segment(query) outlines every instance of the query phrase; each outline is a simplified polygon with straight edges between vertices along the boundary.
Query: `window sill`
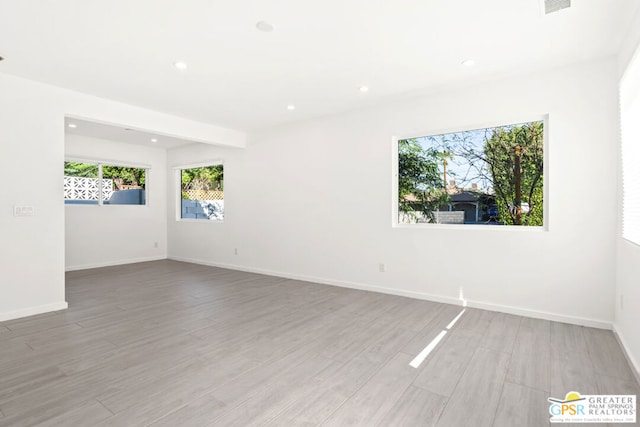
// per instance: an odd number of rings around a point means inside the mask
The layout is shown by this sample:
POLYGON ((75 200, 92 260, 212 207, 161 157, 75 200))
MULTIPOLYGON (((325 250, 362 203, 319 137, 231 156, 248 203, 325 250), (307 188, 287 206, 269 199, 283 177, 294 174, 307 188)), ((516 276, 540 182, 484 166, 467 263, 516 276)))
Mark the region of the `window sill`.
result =
POLYGON ((391 228, 404 229, 420 229, 443 230, 471 230, 475 231, 479 230, 484 231, 511 232, 545 232, 549 230, 547 226, 524 226, 475 224, 435 224, 427 223, 405 224, 394 223, 391 228))

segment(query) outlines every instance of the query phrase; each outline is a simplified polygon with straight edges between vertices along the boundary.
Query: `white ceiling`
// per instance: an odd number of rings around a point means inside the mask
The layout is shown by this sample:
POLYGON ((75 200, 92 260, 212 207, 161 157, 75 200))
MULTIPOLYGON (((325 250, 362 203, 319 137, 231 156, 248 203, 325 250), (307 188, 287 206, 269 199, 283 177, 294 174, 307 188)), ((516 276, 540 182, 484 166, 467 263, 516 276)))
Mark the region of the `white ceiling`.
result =
POLYGON ((252 130, 368 106, 411 93, 429 91, 460 83, 549 68, 616 53, 640 2, 636 0, 573 0, 571 8, 544 17, 538 0, 337 0, 308 1, 298 0, 113 0, 107 1, 67 0, 0 0, 0 57, 0 71, 160 111, 241 130, 252 130), (276 28, 271 34, 258 31, 254 25, 264 19, 276 28), (174 61, 185 61, 189 67, 182 71, 173 68, 174 61), (475 58, 476 67, 462 67, 462 60, 475 58), (357 90, 363 84, 371 88, 366 94, 357 90), (288 111, 287 104, 295 104, 296 110, 288 111))

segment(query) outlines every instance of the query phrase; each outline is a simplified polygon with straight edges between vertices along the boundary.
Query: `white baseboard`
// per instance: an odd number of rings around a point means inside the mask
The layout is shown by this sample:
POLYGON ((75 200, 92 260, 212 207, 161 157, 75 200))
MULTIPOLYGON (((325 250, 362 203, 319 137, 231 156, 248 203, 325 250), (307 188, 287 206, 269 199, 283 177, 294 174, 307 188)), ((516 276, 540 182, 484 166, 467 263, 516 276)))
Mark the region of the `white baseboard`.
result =
POLYGON ((0 322, 39 314, 55 311, 63 310, 68 308, 68 303, 65 301, 61 302, 22 309, 8 312, 0 313, 0 322))
POLYGON ((518 307, 506 306, 482 302, 472 301, 468 301, 468 306, 470 307, 523 316, 531 318, 546 320, 600 329, 613 330, 613 323, 610 321, 594 319, 555 313, 534 310, 518 307))
POLYGON ((178 261, 228 269, 291 279, 353 289, 369 291, 432 301, 456 305, 461 305, 461 301, 458 299, 398 289, 379 287, 355 282, 341 281, 306 275, 302 275, 263 269, 252 268, 231 264, 217 263, 199 259, 176 257, 171 256, 167 259, 178 261))
POLYGON ((157 256, 140 258, 119 260, 106 262, 86 264, 82 265, 70 266, 66 266, 65 269, 66 272, 82 270, 97 268, 107 267, 130 264, 145 262, 163 260, 168 258, 163 255, 161 256, 157 256))
POLYGON ((294 274, 263 269, 250 268, 237 265, 212 262, 206 260, 169 256, 168 259, 191 263, 273 276, 306 281, 335 286, 382 293, 462 306, 470 307, 552 321, 609 330, 613 329, 612 322, 604 320, 593 319, 548 312, 539 311, 518 307, 506 306, 484 302, 468 300, 464 302, 457 298, 392 288, 380 287, 361 283, 342 281, 311 276, 294 274))
POLYGON ((624 337, 621 333, 616 323, 614 323, 613 328, 614 334, 620 345, 622 349, 624 354, 627 359, 635 377, 636 381, 640 384, 640 366, 637 362, 633 356, 628 350, 629 347, 626 344, 624 337))

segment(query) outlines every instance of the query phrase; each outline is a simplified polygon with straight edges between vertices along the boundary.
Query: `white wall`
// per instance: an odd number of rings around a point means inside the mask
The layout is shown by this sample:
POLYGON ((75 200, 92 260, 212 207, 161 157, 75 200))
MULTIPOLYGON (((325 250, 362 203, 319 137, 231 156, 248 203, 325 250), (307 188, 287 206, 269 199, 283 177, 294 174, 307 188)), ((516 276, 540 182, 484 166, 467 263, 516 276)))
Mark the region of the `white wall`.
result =
MULTIPOLYGON (((636 374, 640 373, 640 247, 621 238, 622 189, 621 174, 618 174, 618 206, 620 214, 618 216, 619 226, 616 234, 617 248, 616 283, 615 326, 616 331, 636 369, 636 374)), ((636 25, 634 25, 621 50, 618 60, 619 77, 622 77, 635 52, 640 56, 640 10, 635 19, 636 25)))
POLYGON ((64 279, 64 228, 63 180, 64 142, 64 119, 65 115, 112 123, 128 125, 133 128, 189 139, 238 146, 244 145, 244 137, 241 133, 75 92, 6 75, 0 73, 0 145, 2 152, 0 159, 0 279, 0 321, 43 312, 65 308, 64 279), (14 205, 34 206, 35 214, 30 217, 13 217, 14 205))
POLYGON ((67 270, 72 270, 166 258, 166 204, 167 200, 166 173, 166 149, 115 142, 75 135, 66 135, 65 157, 102 161, 114 164, 133 164, 148 167, 146 179, 146 194, 147 202, 146 206, 122 205, 65 205, 65 265, 67 270))
POLYGON ((614 316, 614 292, 616 209, 614 186, 616 179, 617 102, 615 58, 611 58, 549 72, 412 99, 389 106, 306 122, 250 135, 246 150, 235 150, 198 146, 169 150, 168 166, 221 158, 225 160, 225 221, 221 223, 175 222, 174 183, 170 182, 168 236, 169 257, 294 277, 455 302, 462 296, 473 305, 609 328, 614 316), (392 228, 392 135, 407 137, 468 127, 526 120, 549 113, 548 173, 544 181, 549 187, 548 231, 456 228, 392 228), (386 264, 386 273, 377 271, 380 261, 386 264))

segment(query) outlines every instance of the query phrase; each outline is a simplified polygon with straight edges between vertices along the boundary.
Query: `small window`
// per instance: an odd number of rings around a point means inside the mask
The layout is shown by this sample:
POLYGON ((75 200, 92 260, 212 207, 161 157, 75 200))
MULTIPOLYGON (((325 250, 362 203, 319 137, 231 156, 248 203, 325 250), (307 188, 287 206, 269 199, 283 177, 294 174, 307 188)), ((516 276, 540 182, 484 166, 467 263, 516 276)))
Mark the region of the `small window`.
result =
POLYGON ((64 162, 64 196, 65 204, 104 205, 146 205, 146 176, 147 170, 143 168, 120 166, 87 162, 64 162))
POLYGON ((522 123, 398 140, 397 222, 401 224, 420 223, 449 224, 474 224, 528 226, 542 226, 544 222, 544 152, 544 121, 522 123))
POLYGON ((207 166, 179 169, 181 201, 180 218, 183 219, 220 221, 224 219, 224 169, 222 164, 213 164, 207 166))

